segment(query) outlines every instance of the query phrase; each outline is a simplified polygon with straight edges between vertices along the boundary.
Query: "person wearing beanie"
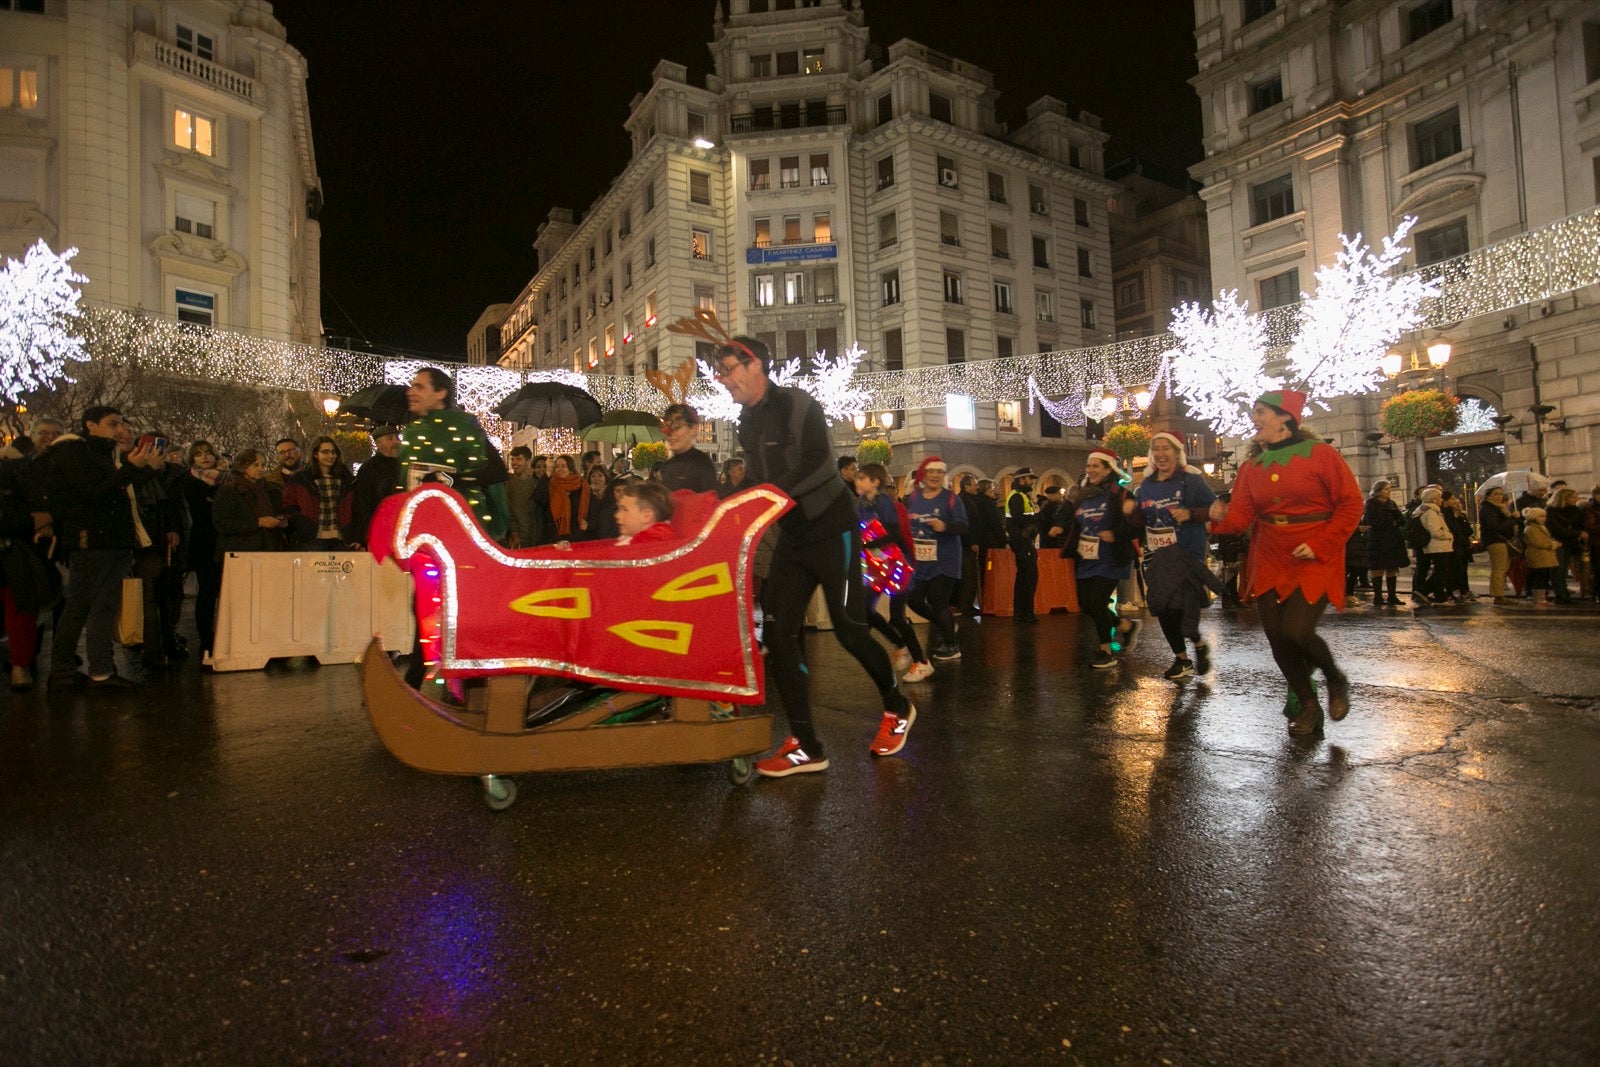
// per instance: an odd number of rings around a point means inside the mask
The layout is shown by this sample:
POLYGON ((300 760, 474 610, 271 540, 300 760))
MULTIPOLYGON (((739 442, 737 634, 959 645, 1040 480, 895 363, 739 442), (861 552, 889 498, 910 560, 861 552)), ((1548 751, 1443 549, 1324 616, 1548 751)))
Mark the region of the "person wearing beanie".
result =
POLYGON ((1210 650, 1199 634, 1199 614, 1195 607, 1204 605, 1203 591, 1195 588, 1193 568, 1150 565, 1170 548, 1184 552, 1203 568, 1209 547, 1208 522, 1210 507, 1217 497, 1202 477, 1188 471, 1183 438, 1162 429, 1151 434, 1146 475, 1134 494, 1144 529, 1146 597, 1175 656, 1164 677, 1174 681, 1197 674, 1203 676, 1211 671, 1210 650), (1188 655, 1188 643, 1194 646, 1194 658, 1188 655))
POLYGON ((1007 544, 1014 556, 1015 572, 1013 591, 1013 620, 1019 623, 1037 623, 1035 603, 1038 580, 1037 549, 1038 518, 1032 492, 1035 477, 1031 467, 1025 466, 1011 473, 1011 487, 1002 509, 1005 520, 1007 544))
POLYGON ((1547 513, 1544 507, 1530 506, 1522 509, 1521 514, 1524 523, 1523 534, 1528 571, 1527 586, 1530 597, 1537 603, 1551 604, 1556 592, 1555 573, 1559 561, 1557 553, 1562 544, 1553 538, 1547 526, 1547 513), (1535 591, 1543 591, 1543 597, 1534 596, 1535 591))
POLYGON ((1130 576, 1134 541, 1137 533, 1135 501, 1122 489, 1121 482, 1125 475, 1117 454, 1101 446, 1089 451, 1080 496, 1071 514, 1071 525, 1054 527, 1052 534, 1066 538, 1060 555, 1075 560, 1075 576, 1080 609, 1093 622, 1100 649, 1091 666, 1107 670, 1118 662, 1113 655, 1114 637, 1124 653, 1134 647, 1142 622, 1136 618, 1119 619, 1111 601, 1118 584, 1130 576))
POLYGON ((1413 516, 1428 534, 1428 543, 1417 550, 1418 563, 1413 582, 1413 595, 1425 604, 1436 604, 1448 601, 1447 587, 1450 569, 1449 557, 1453 549, 1453 537, 1442 512, 1443 491, 1438 487, 1430 485, 1422 489, 1413 516))
POLYGON ((1344 610, 1344 547, 1362 517, 1363 497, 1351 471, 1339 452, 1299 426, 1307 396, 1295 390, 1270 390, 1257 399, 1250 414, 1255 430, 1250 456, 1238 471, 1230 505, 1212 505, 1213 531, 1220 534, 1251 534, 1248 568, 1242 596, 1254 600, 1269 646, 1291 689, 1289 733, 1300 737, 1320 733, 1324 716, 1313 681, 1313 669, 1321 669, 1328 686, 1328 718, 1341 721, 1349 711, 1349 683, 1316 627, 1329 603, 1344 610))

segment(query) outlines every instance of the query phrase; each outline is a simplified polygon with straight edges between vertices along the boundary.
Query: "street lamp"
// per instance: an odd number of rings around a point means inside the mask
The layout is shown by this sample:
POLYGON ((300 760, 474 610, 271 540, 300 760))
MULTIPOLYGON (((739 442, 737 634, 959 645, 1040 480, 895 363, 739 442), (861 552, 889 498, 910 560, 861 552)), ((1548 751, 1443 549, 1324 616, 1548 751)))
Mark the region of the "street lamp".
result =
POLYGON ((328 397, 323 399, 321 403, 324 412, 327 417, 331 418, 338 412, 341 402, 337 397, 328 397))

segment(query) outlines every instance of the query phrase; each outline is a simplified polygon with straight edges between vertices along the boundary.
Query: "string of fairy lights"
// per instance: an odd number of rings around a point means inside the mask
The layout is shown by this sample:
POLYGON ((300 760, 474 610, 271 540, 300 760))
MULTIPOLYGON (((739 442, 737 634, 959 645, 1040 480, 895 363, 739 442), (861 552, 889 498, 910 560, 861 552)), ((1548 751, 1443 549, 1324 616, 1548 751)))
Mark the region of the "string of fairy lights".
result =
MULTIPOLYGON (((343 396, 380 381, 403 385, 426 362, 274 340, 233 331, 180 323, 143 311, 92 304, 84 308, 76 325, 91 359, 132 360, 163 375, 343 396)), ((1088 347, 962 363, 853 374, 847 385, 866 410, 901 410, 943 407, 953 394, 986 402, 1075 395, 1096 384, 1117 396, 1155 384, 1177 342, 1170 333, 1088 347)), ((1536 303, 1600 282, 1600 211, 1598 207, 1414 272, 1439 290, 1422 301, 1419 329, 1437 329, 1481 315, 1536 303)), ((551 371, 521 371, 495 366, 452 366, 460 404, 498 430, 493 409, 505 397, 530 381, 562 381, 586 390, 605 408, 660 412, 668 401, 643 377, 551 371)), ((1280 356, 1293 345, 1299 328, 1298 304, 1259 313, 1269 352, 1280 356)), ((714 408, 722 387, 704 376, 695 378, 688 398, 714 408)))

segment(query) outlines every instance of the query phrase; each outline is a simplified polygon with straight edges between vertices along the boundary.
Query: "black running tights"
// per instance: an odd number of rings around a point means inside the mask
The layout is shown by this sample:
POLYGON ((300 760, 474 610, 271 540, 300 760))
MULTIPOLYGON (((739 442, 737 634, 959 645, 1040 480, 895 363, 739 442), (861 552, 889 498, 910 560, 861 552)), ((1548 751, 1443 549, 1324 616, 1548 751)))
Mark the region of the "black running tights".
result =
POLYGON ((1298 590, 1280 603, 1276 592, 1268 592, 1256 598, 1254 603, 1275 660, 1291 688, 1305 706, 1316 701, 1312 672, 1320 668, 1329 681, 1343 677, 1327 645, 1315 629, 1328 604, 1325 598, 1309 605, 1298 590))

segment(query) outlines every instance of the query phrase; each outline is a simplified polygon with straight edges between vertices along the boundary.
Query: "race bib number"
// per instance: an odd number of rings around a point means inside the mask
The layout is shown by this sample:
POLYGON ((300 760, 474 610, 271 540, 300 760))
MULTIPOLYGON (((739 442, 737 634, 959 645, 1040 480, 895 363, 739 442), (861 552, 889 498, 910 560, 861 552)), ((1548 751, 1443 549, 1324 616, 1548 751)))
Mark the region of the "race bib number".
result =
POLYGON ((1081 535, 1078 546, 1078 553, 1080 560, 1087 561, 1098 560, 1100 556, 1100 546, 1101 542, 1098 537, 1081 535))
POLYGON ((1151 528, 1147 530, 1147 545, 1150 552, 1170 547, 1176 543, 1176 529, 1171 527, 1151 528))
POLYGON ((937 560, 937 542, 931 539, 922 539, 918 538, 913 541, 915 561, 920 562, 929 562, 937 560))

